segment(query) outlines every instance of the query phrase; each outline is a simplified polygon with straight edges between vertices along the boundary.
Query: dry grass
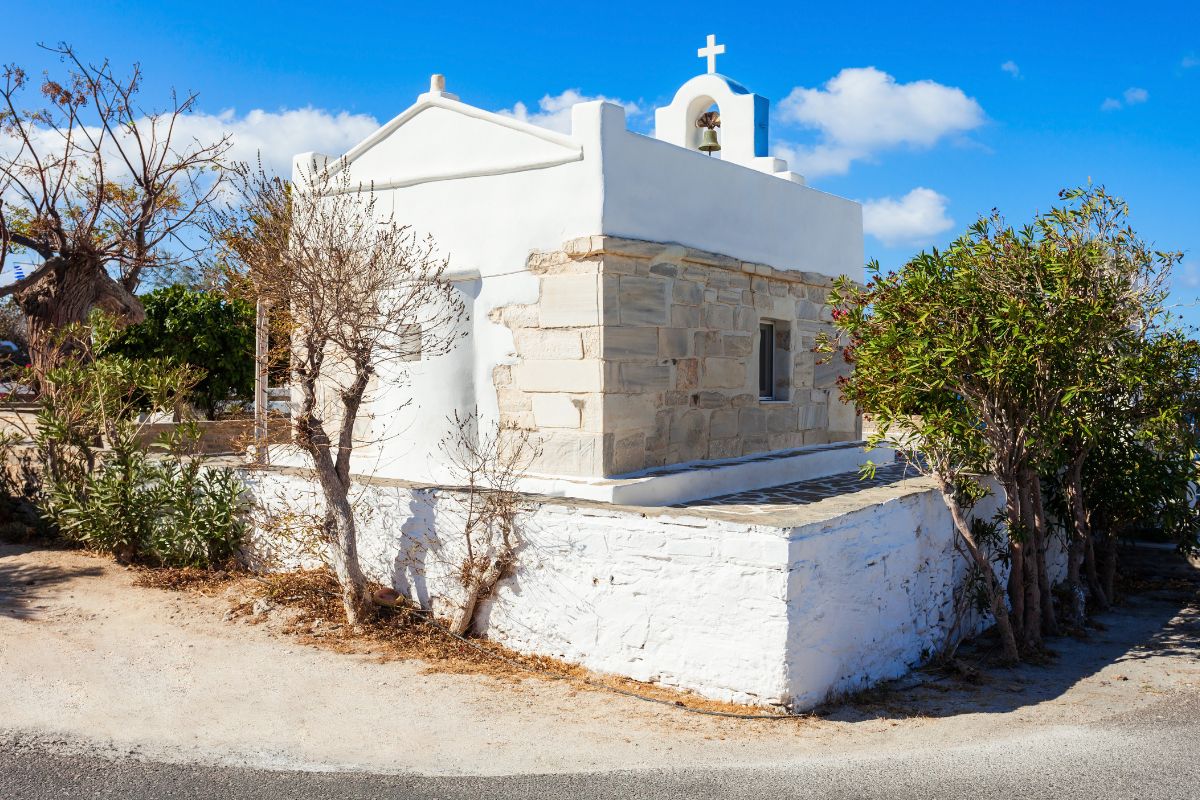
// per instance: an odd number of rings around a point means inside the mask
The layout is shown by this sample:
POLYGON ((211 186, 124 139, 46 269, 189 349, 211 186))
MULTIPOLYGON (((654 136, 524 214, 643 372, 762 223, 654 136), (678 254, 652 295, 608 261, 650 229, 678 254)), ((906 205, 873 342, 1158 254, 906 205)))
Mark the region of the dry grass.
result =
POLYGON ((137 586, 173 591, 190 591, 212 596, 222 593, 237 581, 246 577, 246 573, 233 569, 215 569, 132 566, 136 574, 132 583, 137 586))
MULTIPOLYGON (((370 655, 382 663, 393 660, 422 660, 432 672, 481 675, 511 683, 527 679, 564 680, 578 687, 639 695, 682 709, 729 714, 771 714, 767 709, 714 701, 683 692, 612 675, 598 674, 553 658, 519 653, 487 639, 460 640, 432 621, 424 611, 402 601, 395 607, 380 607, 376 618, 362 625, 346 625, 336 578, 327 570, 296 571, 256 577, 221 572, 204 575, 202 570, 146 570, 138 580, 140 585, 213 594, 239 587, 231 617, 259 621, 254 614, 255 602, 265 600, 275 608, 265 616, 279 621, 280 630, 305 644, 340 653, 370 655)), ((781 714, 780 719, 795 719, 781 714)))

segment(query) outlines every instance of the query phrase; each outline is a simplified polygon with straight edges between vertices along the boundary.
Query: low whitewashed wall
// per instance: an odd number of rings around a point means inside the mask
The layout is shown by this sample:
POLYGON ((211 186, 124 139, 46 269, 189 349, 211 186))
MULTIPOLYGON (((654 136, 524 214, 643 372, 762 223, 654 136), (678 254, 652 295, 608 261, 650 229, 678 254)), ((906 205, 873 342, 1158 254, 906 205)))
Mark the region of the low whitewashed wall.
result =
MULTIPOLYGON (((966 572, 965 561, 953 552, 952 523, 936 492, 920 481, 908 481, 807 507, 794 525, 760 524, 671 509, 638 509, 547 499, 522 516, 518 568, 481 610, 480 621, 488 636, 521 651, 549 655, 598 670, 687 689, 712 698, 765 705, 812 706, 832 696, 900 675, 939 648, 954 620, 954 590, 966 572)), ((463 551, 456 534, 461 495, 451 490, 422 488, 382 481, 359 485, 355 499, 360 521, 360 555, 369 577, 395 587, 440 614, 453 607, 460 593, 454 576, 463 551)), ((299 473, 247 472, 251 492, 267 507, 292 514, 317 514, 321 505, 315 483, 299 473)), ((255 542, 260 549, 280 544, 259 530, 255 542)), ((1064 560, 1056 553, 1051 559, 1057 579, 1064 560)), ((282 564, 289 567, 305 560, 293 554, 282 564)), ((980 620, 969 617, 964 625, 978 630, 980 620)))
MULTIPOLYGON (((520 531, 526 542, 518 555, 518 570, 481 609, 480 619, 490 637, 522 651, 553 656, 598 670, 698 691, 707 696, 764 704, 785 702, 784 652, 787 635, 786 590, 787 541, 782 531, 668 514, 650 516, 604 507, 547 502, 522 517, 520 531)), ((354 498, 359 520, 360 557, 370 578, 392 585, 437 613, 453 606, 460 594, 454 575, 463 551, 455 535, 459 504, 455 492, 381 483, 360 486, 354 498)), ((277 511, 309 513, 319 508, 317 488, 307 477, 268 471, 247 473, 246 478, 255 497, 277 511)))

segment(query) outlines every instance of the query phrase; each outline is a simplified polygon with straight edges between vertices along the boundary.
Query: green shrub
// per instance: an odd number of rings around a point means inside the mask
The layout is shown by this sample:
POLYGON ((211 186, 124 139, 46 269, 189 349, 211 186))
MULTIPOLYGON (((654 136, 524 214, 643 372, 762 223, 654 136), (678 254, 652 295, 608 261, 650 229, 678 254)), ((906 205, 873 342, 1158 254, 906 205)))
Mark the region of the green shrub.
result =
POLYGON ((88 352, 67 359, 46 374, 35 440, 42 463, 42 484, 34 503, 64 538, 116 555, 123 562, 141 561, 157 565, 203 567, 221 564, 235 554, 245 533, 242 512, 243 485, 231 469, 207 467, 204 457, 197 453, 201 430, 193 420, 179 424, 149 443, 143 431, 147 421, 183 404, 201 375, 195 368, 165 359, 139 360, 113 355, 92 359, 88 352))
POLYGON ((175 284, 141 296, 146 315, 144 322, 114 332, 99 348, 101 355, 121 355, 135 360, 166 359, 202 370, 204 374, 190 393, 192 401, 212 419, 223 402, 236 399, 249 399, 252 395, 254 375, 254 308, 243 300, 226 298, 214 292, 192 290, 175 284))

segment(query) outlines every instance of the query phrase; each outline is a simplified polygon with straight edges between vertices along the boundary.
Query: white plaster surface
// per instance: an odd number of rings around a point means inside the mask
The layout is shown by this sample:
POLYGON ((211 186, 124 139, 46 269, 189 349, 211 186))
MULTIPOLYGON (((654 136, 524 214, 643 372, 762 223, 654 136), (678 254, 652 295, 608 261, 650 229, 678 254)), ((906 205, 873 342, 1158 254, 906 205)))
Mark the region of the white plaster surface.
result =
MULTIPOLYGON (((597 670, 692 690, 706 697, 756 704, 809 707, 829 697, 901 675, 941 645, 953 621, 953 593, 966 569, 961 557, 953 554, 950 518, 937 494, 924 480, 915 479, 785 511, 760 520, 718 507, 681 510, 643 509, 561 501, 541 501, 523 515, 520 526, 524 540, 515 575, 505 580, 481 612, 486 635, 519 650, 553 656, 597 670)), ((458 507, 452 490, 418 488, 394 481, 357 487, 361 556, 368 575, 409 595, 436 612, 451 608, 459 593, 453 575, 462 552, 455 534, 458 507)), ((304 475, 268 471, 246 473, 251 492, 268 505, 293 514, 319 510, 316 485, 304 475)), ((259 549, 280 543, 261 530, 255 537, 259 549)), ((1050 557, 1055 577, 1062 575, 1061 553, 1050 557)), ((967 629, 978 629, 979 619, 965 619, 967 629)))

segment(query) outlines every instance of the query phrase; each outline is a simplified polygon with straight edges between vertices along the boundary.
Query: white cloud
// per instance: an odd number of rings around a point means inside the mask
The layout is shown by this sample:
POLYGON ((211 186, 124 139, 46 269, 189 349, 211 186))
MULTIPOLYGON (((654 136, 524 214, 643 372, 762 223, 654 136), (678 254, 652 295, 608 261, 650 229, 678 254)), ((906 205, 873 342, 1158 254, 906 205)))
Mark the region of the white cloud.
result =
POLYGON ((929 148, 948 136, 973 130, 984 123, 985 115, 979 103, 959 89, 927 80, 899 84, 893 76, 873 67, 844 69, 821 88, 796 87, 779 105, 781 122, 814 129, 821 133, 821 141, 812 146, 783 145, 777 150, 782 157, 788 157, 795 169, 809 176, 845 173, 854 161, 871 158, 879 152, 898 147, 929 148))
POLYGON ((1188 69, 1200 66, 1200 57, 1198 57, 1194 54, 1190 54, 1182 58, 1180 65, 1183 69, 1188 69))
POLYGON ((1010 60, 1003 63, 1000 67, 1001 70, 1009 74, 1014 78, 1020 78, 1020 68, 1014 61, 1010 60))
POLYGON ((1122 93, 1123 101, 1119 99, 1109 97, 1104 100, 1100 107, 1102 111, 1112 111, 1119 110, 1125 107, 1148 102, 1149 94, 1146 89, 1138 87, 1130 87, 1122 93))
POLYGON ((1127 105, 1133 105, 1143 103, 1147 101, 1149 96, 1147 89, 1136 87, 1132 87, 1125 90, 1123 96, 1127 105))
POLYGON ((645 113, 640 104, 633 102, 610 98, 600 95, 585 95, 578 89, 568 89, 555 96, 547 94, 538 101, 538 109, 531 112, 524 102, 518 102, 510 109, 500 109, 497 113, 562 133, 571 133, 571 107, 578 103, 601 100, 617 104, 624 107, 629 118, 638 117, 645 113))
POLYGON ((256 109, 240 116, 232 109, 216 114, 196 113, 185 116, 176 133, 189 139, 194 138, 201 142, 213 141, 226 132, 233 138, 229 154, 230 159, 253 163, 260 152, 266 170, 285 175, 290 175, 292 158, 297 153, 313 151, 336 156, 344 153, 375 131, 380 123, 371 115, 335 112, 309 107, 300 109, 288 109, 272 112, 256 109))
MULTIPOLYGON (((309 107, 272 112, 256 109, 240 116, 232 109, 217 113, 195 112, 181 116, 176 122, 171 145, 179 151, 198 143, 204 145, 214 143, 227 134, 232 138, 227 160, 255 163, 261 153, 264 168, 274 173, 290 176, 292 157, 299 152, 316 151, 332 155, 341 155, 378 128, 380 124, 370 115, 333 112, 309 107)), ((36 137, 40 152, 62 152, 63 142, 60 136, 47 129, 40 129, 36 137)), ((111 169, 124 172, 115 148, 110 146, 105 149, 105 163, 111 169)), ((15 140, 0 137, 0 153, 16 153, 15 140)), ((146 133, 150 131, 149 123, 138 123, 146 133)))
POLYGON ((953 227, 954 222, 947 214, 948 197, 925 187, 917 187, 898 199, 891 197, 877 198, 863 202, 863 231, 889 246, 901 244, 920 244, 953 227))

